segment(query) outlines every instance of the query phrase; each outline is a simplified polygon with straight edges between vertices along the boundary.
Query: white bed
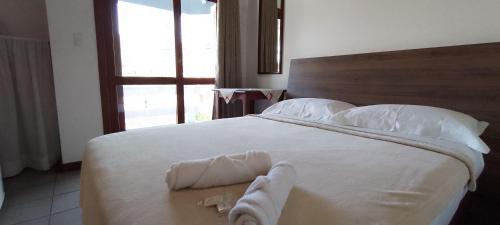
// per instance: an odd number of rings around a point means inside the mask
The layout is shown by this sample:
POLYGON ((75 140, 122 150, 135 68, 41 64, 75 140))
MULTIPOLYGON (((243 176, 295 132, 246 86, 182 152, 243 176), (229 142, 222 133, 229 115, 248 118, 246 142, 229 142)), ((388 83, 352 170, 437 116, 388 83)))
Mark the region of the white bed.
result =
POLYGON ((467 193, 468 192, 468 188, 466 186, 462 192, 457 194, 449 203, 447 207, 442 211, 439 214, 433 221, 430 225, 440 225, 449 224, 456 212, 459 207, 462 200, 467 193))
POLYGON ((279 224, 284 225, 315 224, 394 224, 417 225, 425 224, 440 225, 448 224, 466 191, 475 189, 475 180, 482 170, 484 163, 481 154, 459 145, 442 142, 430 142, 426 140, 411 140, 391 135, 342 128, 274 116, 249 116, 241 118, 219 120, 204 123, 158 127, 124 132, 99 137, 89 142, 84 158, 82 172, 81 203, 85 225, 126 225, 130 224, 153 225, 171 224, 180 225, 213 225, 226 224, 227 218, 217 214, 215 209, 199 207, 196 202, 206 197, 229 192, 239 198, 249 183, 199 190, 169 191, 165 182, 165 172, 174 161, 211 157, 215 155, 240 153, 250 150, 269 151, 274 162, 286 160, 294 164, 298 173, 298 182, 292 191, 282 213, 279 224))

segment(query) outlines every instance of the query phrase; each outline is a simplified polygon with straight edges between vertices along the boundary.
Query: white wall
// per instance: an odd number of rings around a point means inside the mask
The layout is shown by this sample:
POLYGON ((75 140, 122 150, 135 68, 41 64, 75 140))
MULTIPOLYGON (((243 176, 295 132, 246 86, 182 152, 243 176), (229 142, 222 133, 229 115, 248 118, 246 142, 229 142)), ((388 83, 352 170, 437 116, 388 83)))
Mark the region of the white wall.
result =
POLYGON ((45 0, 0 0, 0 35, 4 35, 28 38, 34 38, 44 40, 49 40, 46 11, 45 4, 45 0))
POLYGON ((248 49, 246 44, 242 44, 247 42, 247 31, 246 29, 247 25, 247 21, 245 17, 246 13, 248 10, 248 4, 249 0, 240 0, 240 18, 241 16, 240 21, 241 43, 241 59, 242 81, 242 85, 245 87, 249 85, 247 81, 247 58, 248 52, 247 54, 248 49))
POLYGON ((242 65, 243 87, 256 87, 257 59, 257 46, 258 28, 257 24, 258 18, 258 0, 240 0, 240 8, 241 32, 242 58, 242 65))
MULTIPOLYGON (((256 84, 261 87, 286 88, 290 63, 290 59, 297 58, 326 56, 407 49, 491 42, 500 42, 500 0, 360 0, 285 0, 284 75, 255 75, 256 84)), ((247 48, 257 49, 256 35, 254 41, 249 41, 247 48)), ((257 61, 256 53, 251 54, 246 57, 257 61)), ((256 18, 253 24, 257 26, 256 18)))
POLYGON ((91 138, 102 135, 103 131, 97 58, 97 53, 93 7, 93 0, 46 0, 53 64, 56 95, 63 163, 67 163, 81 160, 85 145, 91 138))

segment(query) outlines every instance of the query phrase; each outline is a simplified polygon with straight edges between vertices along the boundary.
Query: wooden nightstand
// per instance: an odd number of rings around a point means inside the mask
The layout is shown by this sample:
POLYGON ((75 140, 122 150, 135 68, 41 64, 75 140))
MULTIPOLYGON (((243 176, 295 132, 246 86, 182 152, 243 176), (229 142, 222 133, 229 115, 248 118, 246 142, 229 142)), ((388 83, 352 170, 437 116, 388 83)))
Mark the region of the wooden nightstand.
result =
POLYGON ((220 112, 222 111, 220 110, 221 104, 220 99, 223 99, 222 103, 233 103, 238 100, 242 101, 243 109, 243 116, 249 114, 254 114, 254 104, 256 100, 265 99, 269 100, 276 99, 279 101, 283 100, 286 92, 286 90, 276 89, 228 89, 223 88, 219 89, 214 89, 214 93, 215 99, 214 103, 215 107, 215 118, 217 119, 221 117, 220 112), (279 96, 272 96, 277 93, 279 93, 279 96))

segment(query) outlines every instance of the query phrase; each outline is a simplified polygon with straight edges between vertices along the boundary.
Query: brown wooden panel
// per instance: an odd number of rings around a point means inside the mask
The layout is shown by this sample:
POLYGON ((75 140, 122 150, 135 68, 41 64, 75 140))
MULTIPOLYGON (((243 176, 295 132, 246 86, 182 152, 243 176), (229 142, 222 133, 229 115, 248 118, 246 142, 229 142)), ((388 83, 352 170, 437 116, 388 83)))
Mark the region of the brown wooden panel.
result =
POLYGON ((292 98, 303 97, 316 97, 342 100, 358 105, 365 105, 389 103, 426 105, 451 109, 469 114, 478 119, 490 122, 490 126, 483 136, 493 138, 500 138, 500 43, 482 44, 398 51, 350 55, 292 60, 290 76, 288 84, 288 96, 292 98))
POLYGON ((485 167, 482 174, 478 180, 478 188, 477 193, 485 197, 494 198, 500 200, 500 188, 499 190, 500 184, 500 139, 491 139, 485 138, 485 141, 491 149, 494 149, 494 151, 491 151, 488 155, 484 156, 485 162, 485 167))
POLYGON ((103 129, 105 134, 120 131, 120 125, 118 107, 117 103, 118 99, 115 87, 113 84, 117 69, 120 70, 115 66, 116 62, 114 46, 116 45, 116 30, 113 25, 114 17, 116 10, 116 0, 94 0, 94 9, 98 58, 98 66, 99 70, 101 103, 103 120, 103 129))

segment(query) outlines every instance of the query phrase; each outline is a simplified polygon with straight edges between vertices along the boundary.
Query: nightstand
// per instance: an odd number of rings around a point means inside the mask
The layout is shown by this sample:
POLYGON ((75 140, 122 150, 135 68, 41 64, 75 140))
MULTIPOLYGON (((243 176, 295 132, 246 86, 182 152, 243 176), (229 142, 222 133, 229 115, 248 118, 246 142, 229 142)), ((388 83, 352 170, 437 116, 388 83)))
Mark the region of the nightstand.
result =
POLYGON ((256 100, 265 99, 270 100, 268 101, 276 102, 284 99, 285 94, 287 90, 277 89, 265 89, 245 88, 239 89, 222 88, 218 89, 213 89, 215 98, 214 104, 215 106, 215 118, 217 119, 221 117, 220 112, 221 112, 220 108, 221 106, 220 99, 222 99, 226 104, 233 103, 238 100, 242 101, 243 109, 242 111, 244 116, 248 114, 254 114, 254 104, 256 100))

